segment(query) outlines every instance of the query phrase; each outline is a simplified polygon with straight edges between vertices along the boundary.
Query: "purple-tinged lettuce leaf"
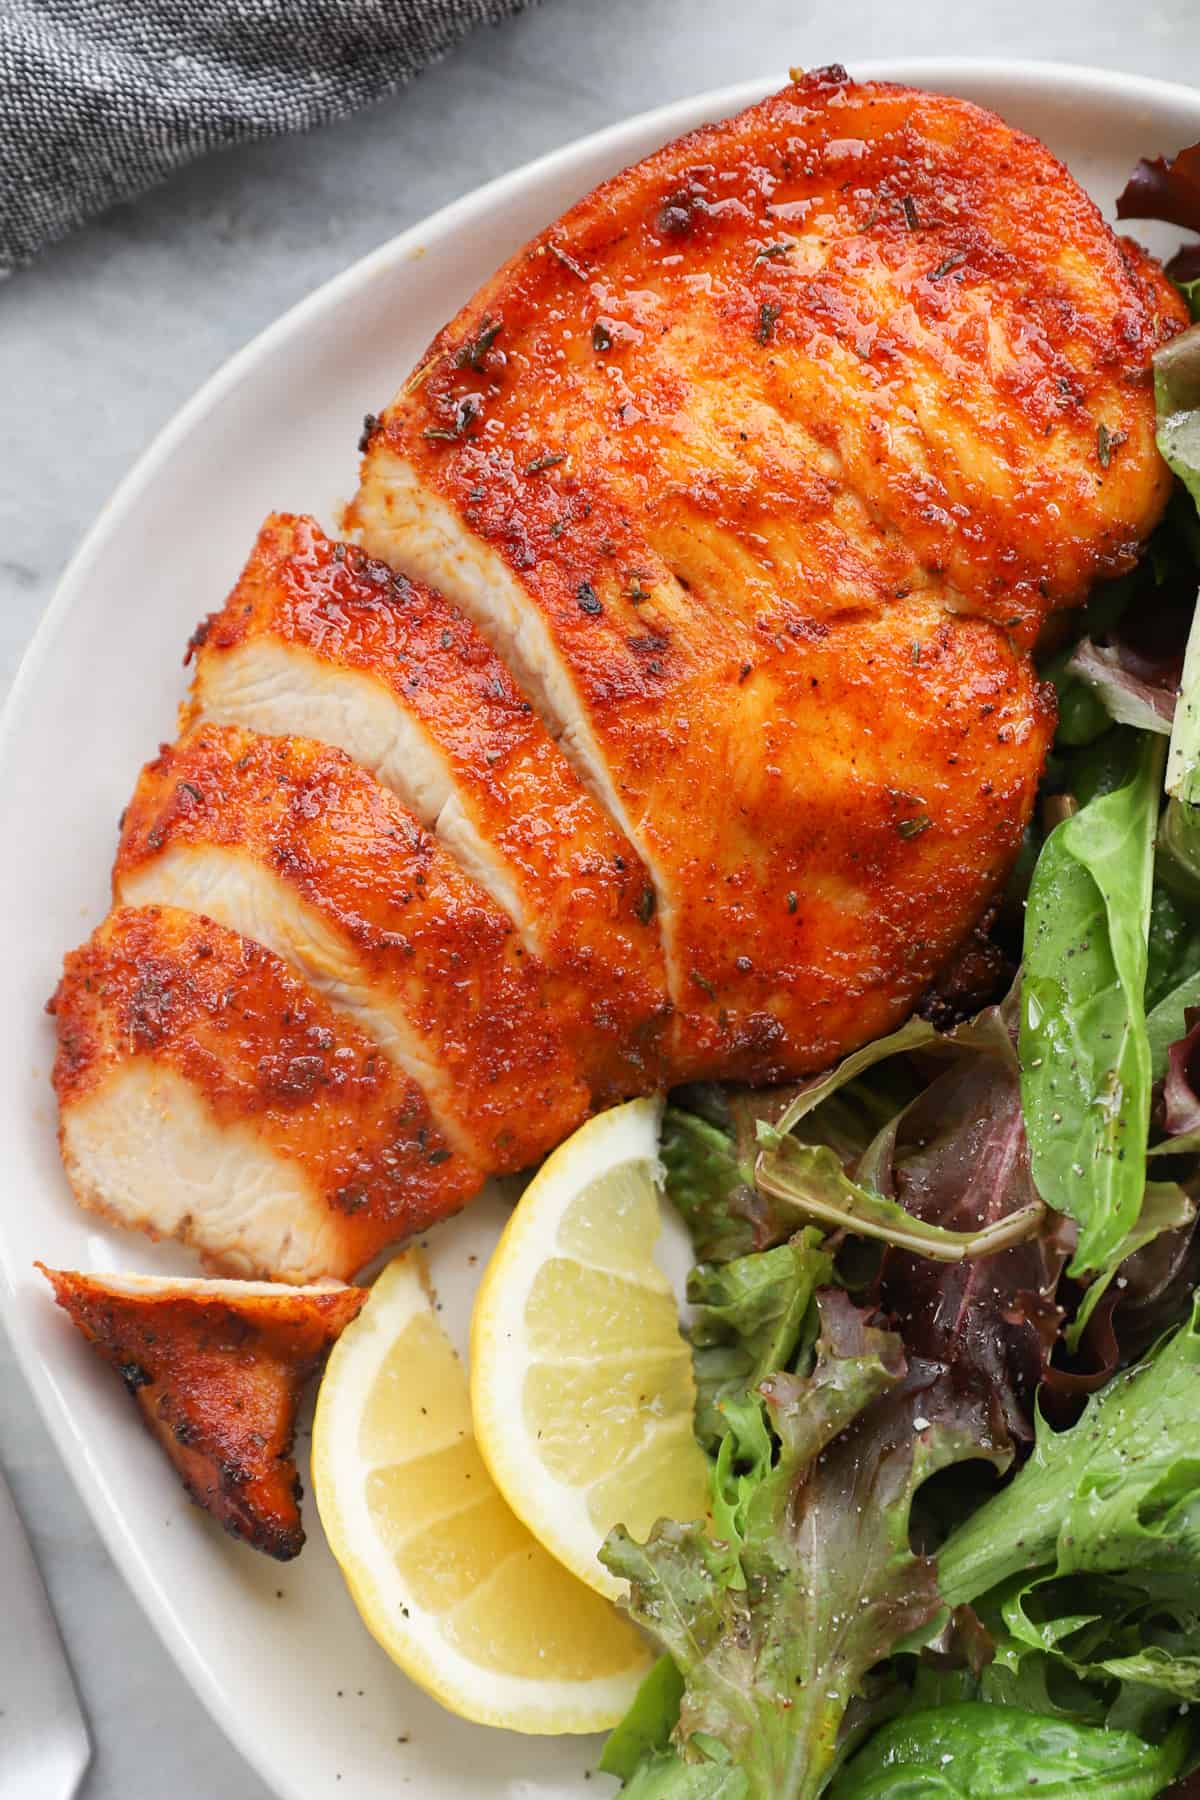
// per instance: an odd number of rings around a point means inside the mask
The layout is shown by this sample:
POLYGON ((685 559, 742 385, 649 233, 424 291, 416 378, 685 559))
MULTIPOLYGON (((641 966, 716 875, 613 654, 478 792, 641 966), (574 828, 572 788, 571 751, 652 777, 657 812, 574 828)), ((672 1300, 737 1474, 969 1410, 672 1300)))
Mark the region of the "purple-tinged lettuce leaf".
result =
MULTIPOLYGON (((894 1032, 873 1041, 847 1056, 831 1070, 798 1085, 785 1107, 774 1120, 767 1120, 781 1136, 790 1133, 834 1095, 882 1062, 928 1048, 937 1043, 940 1035, 932 1024, 920 1018, 912 1018, 894 1032)), ((806 1130, 800 1134, 804 1141, 822 1143, 827 1140, 806 1130)), ((865 1148, 871 1134, 857 1148, 865 1148)))
POLYGON ((874 1185, 848 1177, 836 1155, 825 1146, 807 1145, 764 1128, 763 1147, 756 1169, 756 1184, 777 1202, 794 1206, 797 1215, 818 1220, 826 1227, 881 1240, 890 1245, 911 1250, 938 1262, 958 1263, 967 1258, 990 1256, 1039 1232, 1046 1210, 1036 1198, 1028 1208, 969 1231, 957 1231, 923 1220, 883 1194, 874 1185))
POLYGON ((1084 637, 1075 648, 1066 665, 1067 674, 1077 676, 1096 693, 1113 722, 1170 736, 1178 688, 1178 672, 1150 672, 1137 668, 1137 661, 1119 640, 1105 644, 1084 637))
POLYGON ((1053 1295, 1068 1252, 1062 1221, 1046 1215, 1033 1184, 1022 1114, 1019 1067, 1014 1043, 1016 992, 1000 1007, 992 1007, 950 1033, 935 1033, 917 1023, 867 1049, 799 1093, 778 1124, 794 1121, 797 1136, 782 1139, 770 1132, 758 1175, 782 1206, 789 1195, 801 1214, 817 1212, 825 1224, 879 1236, 888 1244, 877 1298, 902 1325, 909 1352, 932 1361, 954 1363, 959 1379, 999 1402, 1012 1437, 1025 1442, 1033 1436, 1033 1395, 1047 1371, 1061 1316, 1053 1295), (823 1147, 803 1143, 811 1119, 821 1119, 831 1096, 860 1074, 867 1058, 897 1053, 921 1068, 925 1083, 910 1102, 896 1111, 847 1170, 823 1147))
MULTIPOLYGON (((915 1494, 929 1476, 957 1461, 984 1457, 1004 1466, 1008 1451, 972 1398, 960 1395, 942 1371, 908 1367, 898 1336, 873 1328, 843 1293, 831 1289, 818 1297, 821 1325, 815 1364, 808 1377, 778 1373, 762 1385, 762 1400, 749 1400, 780 1443, 775 1463, 751 1444, 749 1458, 725 1457, 714 1515, 715 1540, 698 1524, 659 1523, 643 1547, 618 1528, 602 1552, 607 1567, 630 1583, 628 1610, 672 1659, 685 1684, 672 1744, 684 1769, 712 1761, 715 1746, 744 1778, 746 1800, 816 1800, 835 1764, 844 1715, 870 1670, 899 1642, 934 1618, 940 1605, 934 1562, 909 1549, 909 1520, 915 1494)), ((748 1439, 747 1420, 738 1420, 738 1435, 748 1439)))
MULTIPOLYGON (((1184 1015, 1184 1035, 1169 1048, 1163 1091, 1164 1127, 1169 1137, 1174 1138, 1200 1131, 1200 1006, 1187 1008, 1184 1015)), ((1169 1147, 1163 1146, 1164 1151, 1169 1154, 1169 1147)))
MULTIPOLYGON (((1039 1209, 1022 1115, 1019 1067, 1011 1028, 1016 996, 1002 1008, 990 1008, 956 1034, 941 1047, 942 1072, 897 1121, 886 1163, 876 1163, 876 1175, 886 1192, 923 1221, 966 1234, 984 1230, 1039 1209)), ((997 1398, 1009 1432, 1018 1442, 1032 1439, 1035 1393, 1047 1370, 1061 1315, 1053 1297, 1068 1253, 1065 1241, 1052 1218, 1035 1234, 988 1257, 966 1259, 948 1268, 899 1248, 890 1249, 882 1265, 880 1303, 900 1322, 909 1354, 953 1364, 960 1379, 997 1398)))
POLYGON ((1119 1247, 1111 1267, 1093 1281, 1087 1289, 1066 1334, 1067 1347, 1073 1351, 1079 1346, 1094 1311, 1114 1279, 1127 1284, 1129 1277, 1123 1273, 1128 1263, 1163 1234, 1178 1235, 1193 1223, 1196 1215, 1196 1203, 1176 1182, 1147 1182, 1140 1212, 1124 1243, 1119 1247))
POLYGON ((1116 203, 1116 214, 1119 219, 1151 219, 1173 224, 1185 230, 1200 231, 1200 143, 1183 148, 1171 158, 1140 159, 1116 203))

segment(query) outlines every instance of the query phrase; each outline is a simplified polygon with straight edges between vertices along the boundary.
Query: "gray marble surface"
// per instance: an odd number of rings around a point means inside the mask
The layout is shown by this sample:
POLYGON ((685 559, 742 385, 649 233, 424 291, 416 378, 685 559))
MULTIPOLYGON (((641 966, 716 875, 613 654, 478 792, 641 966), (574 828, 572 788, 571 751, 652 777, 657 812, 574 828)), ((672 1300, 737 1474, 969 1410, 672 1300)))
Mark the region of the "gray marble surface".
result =
MULTIPOLYGON (((484 180, 608 122, 693 91, 802 64, 893 55, 961 54, 1069 59, 1200 83, 1200 13, 1192 0, 1046 0, 925 0, 922 6, 887 0, 547 0, 542 10, 475 38, 405 93, 350 122, 296 141, 253 147, 208 160, 139 202, 115 211, 0 287, 0 691, 6 689, 63 565, 115 482, 181 402, 226 358, 285 307, 387 237, 484 180)), ((97 1747, 86 1800, 267 1800, 266 1790, 229 1748, 174 1669, 104 1552, 0 1340, 0 1456, 29 1524, 72 1654, 97 1747)), ((0 1800, 41 1800, 6 1792, 0 1800)))

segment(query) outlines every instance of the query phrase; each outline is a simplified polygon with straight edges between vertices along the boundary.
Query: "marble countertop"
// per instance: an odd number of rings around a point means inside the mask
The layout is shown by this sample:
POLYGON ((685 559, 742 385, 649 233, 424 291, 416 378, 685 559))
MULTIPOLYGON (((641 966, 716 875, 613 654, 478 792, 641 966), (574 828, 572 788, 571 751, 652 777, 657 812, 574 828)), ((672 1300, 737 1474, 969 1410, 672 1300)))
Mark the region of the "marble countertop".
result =
MULTIPOLYGON (((961 54, 1070 60, 1200 83, 1200 14, 1191 0, 991 0, 983 7, 928 0, 922 7, 872 0, 546 0, 542 9, 475 37, 406 92, 345 124, 296 140, 251 147, 207 160, 140 201, 114 211, 0 286, 0 468, 0 692, 5 692, 62 568, 106 496, 159 427, 216 367, 289 304, 379 243, 482 181, 598 127, 678 96, 800 64, 890 56, 961 54)), ((229 1747, 176 1671, 107 1557, 0 1339, 0 1455, 34 1540, 73 1659, 96 1746, 85 1799, 268 1800, 267 1791, 229 1747)))

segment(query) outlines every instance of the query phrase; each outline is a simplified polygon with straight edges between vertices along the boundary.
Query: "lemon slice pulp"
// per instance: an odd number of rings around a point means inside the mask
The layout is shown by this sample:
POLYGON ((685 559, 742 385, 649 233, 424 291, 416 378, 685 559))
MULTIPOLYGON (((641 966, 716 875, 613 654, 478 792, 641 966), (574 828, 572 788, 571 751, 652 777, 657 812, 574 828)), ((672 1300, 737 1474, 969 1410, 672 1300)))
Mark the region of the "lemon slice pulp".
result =
POLYGON ((412 1679, 461 1717, 528 1733, 592 1732, 611 1727, 625 1713, 652 1658, 631 1623, 567 1572, 513 1515, 489 1476, 473 1436, 466 1372, 437 1322, 419 1258, 411 1252, 395 1260, 379 1278, 364 1309, 334 1347, 319 1393, 313 1436, 313 1484, 322 1524, 363 1619, 385 1650, 412 1679))
POLYGON ((514 1512, 563 1564, 600 1593, 618 1596, 624 1586, 597 1561, 597 1551, 611 1527, 620 1522, 641 1542, 660 1516, 686 1521, 703 1516, 707 1502, 707 1465, 692 1433, 695 1392, 690 1352, 680 1333, 675 1297, 653 1254, 661 1229, 657 1174, 659 1102, 639 1099, 591 1119, 548 1159, 525 1191, 490 1262, 476 1299, 471 1336, 471 1400, 476 1436, 495 1483, 514 1512))

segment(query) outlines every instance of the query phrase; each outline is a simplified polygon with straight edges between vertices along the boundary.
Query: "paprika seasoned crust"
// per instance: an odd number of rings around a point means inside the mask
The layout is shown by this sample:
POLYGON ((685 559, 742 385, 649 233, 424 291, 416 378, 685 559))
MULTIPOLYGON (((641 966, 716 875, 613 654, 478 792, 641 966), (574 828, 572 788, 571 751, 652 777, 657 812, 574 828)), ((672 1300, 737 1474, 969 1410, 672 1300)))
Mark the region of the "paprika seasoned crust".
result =
POLYGON ((370 419, 354 522, 369 552, 447 592, 489 637, 646 866, 655 885, 673 1003, 675 1071, 764 1081, 820 1067, 903 1016, 1002 885, 1029 815, 1053 718, 1028 656, 1047 617, 1130 564, 1164 507, 1170 479, 1155 450, 1150 354, 1183 320, 1180 300, 1149 260, 1122 247, 1067 170, 1041 145, 967 102, 824 70, 736 117, 692 133, 603 185, 504 267, 445 329, 382 419, 370 419))
POLYGON ((149 1428, 173 1464, 191 1498, 232 1535, 281 1561, 296 1557, 306 1540, 300 1517, 301 1485, 292 1453, 300 1398, 328 1351, 365 1302, 367 1290, 349 1287, 300 1288, 251 1283, 90 1274, 50 1269, 39 1263, 61 1306, 97 1353, 120 1375, 149 1428))
POLYGON ((463 614, 440 595, 367 558, 359 548, 331 541, 311 519, 278 513, 267 520, 225 607, 205 621, 193 638, 195 676, 183 724, 207 721, 278 735, 298 734, 336 745, 392 790, 509 917, 542 967, 542 992, 567 1041, 576 1048, 593 1096, 599 1103, 657 1083, 663 1073, 663 1042, 669 1010, 652 887, 637 854, 585 788, 502 662, 463 614))
POLYGON ((418 1087, 366 1035, 336 1011, 270 951, 209 919, 169 907, 116 908, 84 945, 68 956, 54 1000, 58 1045, 54 1071, 64 1164, 79 1202, 122 1225, 187 1242, 217 1271, 298 1281, 352 1276, 388 1244, 458 1210, 482 1183, 484 1170, 446 1144, 418 1087))
POLYGON ((420 1089, 448 1148, 494 1174, 524 1168, 567 1135, 587 1113, 588 1095, 573 1054, 556 1027, 539 963, 527 953, 509 918, 393 796, 340 750, 301 737, 266 737, 230 726, 202 725, 145 767, 126 816, 112 880, 119 904, 177 906, 201 913, 274 951, 420 1089))

